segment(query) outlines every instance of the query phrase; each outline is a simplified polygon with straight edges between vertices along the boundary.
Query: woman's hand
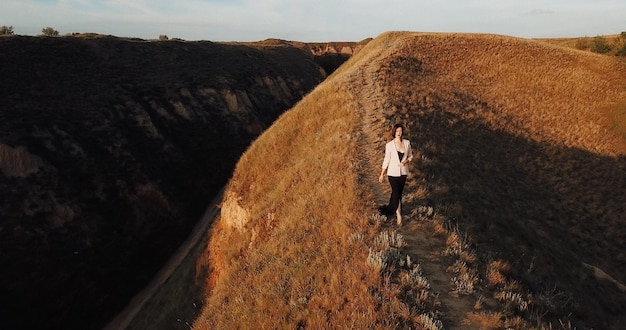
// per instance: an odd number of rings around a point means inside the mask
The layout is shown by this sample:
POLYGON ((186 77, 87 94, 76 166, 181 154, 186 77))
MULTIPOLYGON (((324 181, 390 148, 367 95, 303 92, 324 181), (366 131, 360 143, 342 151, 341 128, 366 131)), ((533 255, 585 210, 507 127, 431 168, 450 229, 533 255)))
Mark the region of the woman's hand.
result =
POLYGON ((379 183, 383 183, 384 179, 384 174, 381 174, 379 177, 379 183))

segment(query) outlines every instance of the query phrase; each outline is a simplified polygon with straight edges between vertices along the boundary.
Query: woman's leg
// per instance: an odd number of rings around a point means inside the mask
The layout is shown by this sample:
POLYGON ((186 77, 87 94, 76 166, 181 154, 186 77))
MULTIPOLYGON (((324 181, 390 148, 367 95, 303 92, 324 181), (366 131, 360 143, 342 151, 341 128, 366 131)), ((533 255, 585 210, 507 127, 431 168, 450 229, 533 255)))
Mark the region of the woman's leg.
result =
POLYGON ((396 214, 397 222, 398 225, 401 225, 402 221, 401 210, 401 201, 400 201, 396 210, 396 214))
POLYGON ((396 210, 397 224, 400 225, 402 224, 401 205, 401 198, 406 181, 407 177, 408 176, 404 175, 399 178, 398 187, 397 185, 398 193, 398 205, 396 210))
POLYGON ((391 188, 391 194, 389 203, 387 206, 387 214, 392 216, 395 212, 397 216, 400 214, 400 204, 402 193, 406 180, 406 176, 402 176, 398 177, 388 176, 388 178, 391 188))

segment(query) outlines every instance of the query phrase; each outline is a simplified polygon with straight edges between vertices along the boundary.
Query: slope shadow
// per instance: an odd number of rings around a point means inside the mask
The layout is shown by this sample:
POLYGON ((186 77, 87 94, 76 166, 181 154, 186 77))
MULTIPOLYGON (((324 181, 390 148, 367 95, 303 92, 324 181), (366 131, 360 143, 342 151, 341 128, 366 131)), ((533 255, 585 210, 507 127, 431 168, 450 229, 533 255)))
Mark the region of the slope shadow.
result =
POLYGON ((571 312, 574 326, 584 328, 615 328, 620 321, 618 315, 626 313, 626 296, 613 282, 594 279, 583 263, 598 267, 622 284, 626 281, 626 219, 622 216, 626 210, 626 157, 608 157, 575 148, 531 141, 490 127, 481 119, 467 119, 468 104, 477 103, 464 97, 459 97, 450 104, 436 104, 433 111, 412 108, 410 122, 412 142, 428 161, 424 161, 418 166, 431 186, 427 202, 432 204, 472 237, 478 251, 490 260, 503 259, 514 265, 516 274, 532 293, 562 292, 567 294, 553 297, 552 313, 545 316, 547 321, 562 319, 571 312))
MULTIPOLYGON (((49 38, 13 36, 0 38, 1 71, 0 89, 0 147, 23 148, 40 160, 39 171, 23 177, 0 174, 0 297, 0 328, 14 329, 27 328, 95 329, 103 326, 148 282, 187 237, 204 212, 208 203, 228 180, 237 161, 249 143, 279 116, 324 79, 321 69, 300 48, 279 46, 251 46, 205 42, 138 42, 113 38, 49 38), (233 95, 244 97, 241 108, 233 106, 233 95)), ((1 168, 8 162, 0 159, 1 168)))

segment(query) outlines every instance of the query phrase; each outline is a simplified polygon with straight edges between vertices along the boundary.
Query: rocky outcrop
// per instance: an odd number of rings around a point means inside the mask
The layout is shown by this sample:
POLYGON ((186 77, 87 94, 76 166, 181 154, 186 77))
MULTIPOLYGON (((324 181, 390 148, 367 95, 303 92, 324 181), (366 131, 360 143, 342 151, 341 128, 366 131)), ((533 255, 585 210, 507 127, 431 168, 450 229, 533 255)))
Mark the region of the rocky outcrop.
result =
POLYGON ((307 44, 311 50, 312 53, 317 56, 321 56, 327 54, 336 54, 353 55, 362 49, 373 38, 368 38, 358 42, 330 42, 308 43, 307 44))
POLYGON ((333 73, 338 68, 353 55, 362 49, 372 39, 368 38, 358 42, 337 42, 315 43, 307 43, 306 46, 314 56, 315 60, 325 71, 329 75, 333 73))
POLYGON ((282 43, 223 44, 208 42, 157 41, 132 40, 101 36, 52 38, 12 36, 0 38, 0 165, 0 290, 3 302, 0 312, 0 328, 100 328, 145 284, 189 233, 211 199, 230 177, 235 163, 248 144, 280 115, 324 79, 325 73, 306 48, 282 43))

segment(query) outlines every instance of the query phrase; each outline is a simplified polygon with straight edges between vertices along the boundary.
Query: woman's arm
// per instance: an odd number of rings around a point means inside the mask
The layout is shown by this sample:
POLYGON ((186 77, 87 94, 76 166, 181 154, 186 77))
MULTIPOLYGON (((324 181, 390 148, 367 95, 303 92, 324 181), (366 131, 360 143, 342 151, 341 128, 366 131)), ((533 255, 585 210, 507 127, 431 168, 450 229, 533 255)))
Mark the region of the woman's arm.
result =
POLYGON ((384 180, 384 175, 389 165, 389 164, 391 157, 390 151, 391 153, 391 151, 388 144, 386 144, 385 147, 385 154, 384 159, 382 165, 381 172, 379 177, 379 181, 381 184, 384 180))

